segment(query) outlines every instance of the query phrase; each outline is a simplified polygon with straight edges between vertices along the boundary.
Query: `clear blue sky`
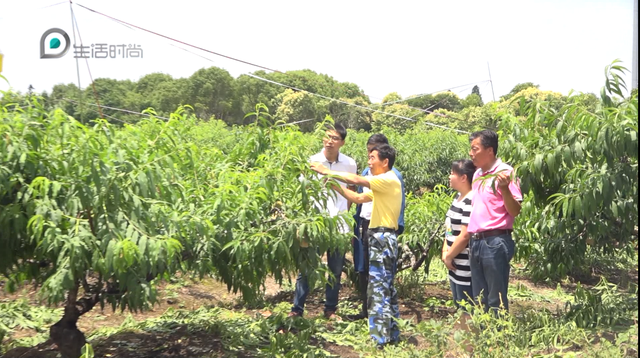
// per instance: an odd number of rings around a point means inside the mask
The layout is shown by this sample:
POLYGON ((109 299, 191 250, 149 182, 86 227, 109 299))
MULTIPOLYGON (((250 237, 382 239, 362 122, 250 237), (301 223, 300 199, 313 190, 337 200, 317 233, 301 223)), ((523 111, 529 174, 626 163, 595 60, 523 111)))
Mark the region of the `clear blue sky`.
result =
MULTIPOLYGON (((540 85, 540 89, 557 91, 566 94, 571 90, 598 93, 604 82, 604 67, 618 57, 630 69, 632 52, 633 1, 629 0, 447 1, 398 1, 381 3, 369 1, 319 1, 315 3, 295 1, 193 1, 165 2, 142 0, 79 0, 80 4, 142 27, 221 53, 282 71, 308 68, 360 86, 374 103, 394 90, 404 96, 447 89, 455 86, 489 79, 486 63, 490 64, 496 98, 508 92, 515 84, 529 81, 540 85)), ((39 41, 43 33, 54 26, 65 30, 73 40, 69 3, 41 8, 61 2, 57 0, 10 1, 0 0, 0 50, 5 57, 2 75, 8 78, 13 88, 24 92, 31 83, 37 92, 48 91, 57 83, 77 83, 76 61, 72 49, 61 59, 40 59, 39 41)), ((176 77, 187 77, 200 68, 214 66, 226 69, 235 77, 243 73, 254 72, 256 68, 190 49, 213 60, 209 61, 172 45, 170 41, 124 26, 74 5, 74 9, 84 44, 139 44, 143 50, 143 59, 88 59, 93 79, 101 77, 136 80, 147 73, 164 72, 176 77)), ((81 86, 86 87, 90 82, 85 61, 80 60, 81 86)), ((479 87, 486 102, 491 99, 491 87, 486 82, 479 87)), ((470 86, 457 92, 463 97, 470 92, 470 86)), ((0 80, 0 90, 9 86, 0 80)))

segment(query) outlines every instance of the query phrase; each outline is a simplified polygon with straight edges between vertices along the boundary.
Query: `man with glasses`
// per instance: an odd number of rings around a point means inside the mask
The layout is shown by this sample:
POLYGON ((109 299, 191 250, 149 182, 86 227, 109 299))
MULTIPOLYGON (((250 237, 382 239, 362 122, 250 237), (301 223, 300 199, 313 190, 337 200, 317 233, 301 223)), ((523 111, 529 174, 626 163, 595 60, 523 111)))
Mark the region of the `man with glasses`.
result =
MULTIPOLYGON (((332 129, 327 130, 323 143, 323 151, 311 156, 310 161, 320 163, 329 170, 334 170, 356 174, 358 169, 355 160, 341 153, 340 148, 344 145, 347 134, 346 129, 340 124, 336 123, 332 129)), ((329 279, 329 283, 326 286, 326 296, 324 314, 327 319, 333 318, 337 309, 339 291, 344 259, 344 255, 337 250, 327 252, 328 268, 334 277, 329 279)), ((302 316, 306 299, 309 289, 307 277, 303 273, 299 273, 296 283, 294 302, 289 316, 302 316)), ((331 190, 324 210, 334 217, 349 210, 351 202, 331 190)), ((340 233, 350 233, 351 229, 344 221, 340 227, 340 233)), ((349 190, 355 191, 355 186, 348 186, 349 190)), ((341 183, 341 187, 347 188, 347 184, 341 183)))

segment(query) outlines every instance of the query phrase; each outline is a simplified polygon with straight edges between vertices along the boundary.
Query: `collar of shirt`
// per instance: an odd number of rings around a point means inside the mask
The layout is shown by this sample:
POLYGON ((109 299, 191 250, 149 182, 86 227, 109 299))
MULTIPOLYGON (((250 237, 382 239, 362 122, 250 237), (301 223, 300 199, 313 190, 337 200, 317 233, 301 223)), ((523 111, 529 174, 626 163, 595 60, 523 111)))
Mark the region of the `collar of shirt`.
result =
POLYGON ((501 159, 497 157, 496 161, 490 170, 483 172, 481 168, 479 168, 479 176, 482 176, 486 174, 493 173, 497 168, 497 167, 503 163, 501 159))
POLYGON ((329 162, 325 155, 325 151, 323 148, 322 151, 312 156, 311 159, 312 161, 316 161, 330 163, 339 163, 344 161, 345 160, 344 155, 340 152, 338 153, 338 157, 336 161, 334 162, 329 162))

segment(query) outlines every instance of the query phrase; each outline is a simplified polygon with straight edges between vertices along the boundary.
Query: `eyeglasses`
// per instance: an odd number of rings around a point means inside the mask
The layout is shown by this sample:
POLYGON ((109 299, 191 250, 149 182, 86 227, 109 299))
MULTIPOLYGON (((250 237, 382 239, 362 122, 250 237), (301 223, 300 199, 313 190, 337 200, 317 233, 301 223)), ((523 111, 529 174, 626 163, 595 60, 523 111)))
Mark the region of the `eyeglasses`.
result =
POLYGON ((330 136, 325 136, 324 140, 336 142, 343 140, 342 139, 340 136, 334 136, 328 135, 330 136))

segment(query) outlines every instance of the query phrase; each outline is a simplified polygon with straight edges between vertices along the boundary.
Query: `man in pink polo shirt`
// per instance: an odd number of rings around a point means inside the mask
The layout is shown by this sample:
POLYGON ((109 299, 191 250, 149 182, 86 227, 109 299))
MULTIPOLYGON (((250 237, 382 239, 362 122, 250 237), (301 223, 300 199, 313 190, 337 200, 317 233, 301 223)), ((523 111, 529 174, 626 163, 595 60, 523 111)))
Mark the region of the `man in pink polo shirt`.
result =
POLYGON ((473 193, 472 209, 467 230, 471 236, 469 244, 471 273, 474 298, 479 298, 487 312, 489 308, 496 310, 502 307, 507 311, 509 307, 507 297, 510 271, 510 262, 513 257, 515 249, 515 244, 512 238, 513 225, 515 217, 519 214, 521 209, 522 195, 518 180, 510 180, 513 168, 497 158, 498 142, 498 134, 489 130, 472 133, 470 137, 470 157, 478 169, 474 175, 472 187, 473 193), (495 191, 491 186, 495 180, 495 191), (483 183, 483 177, 488 177, 483 183))

